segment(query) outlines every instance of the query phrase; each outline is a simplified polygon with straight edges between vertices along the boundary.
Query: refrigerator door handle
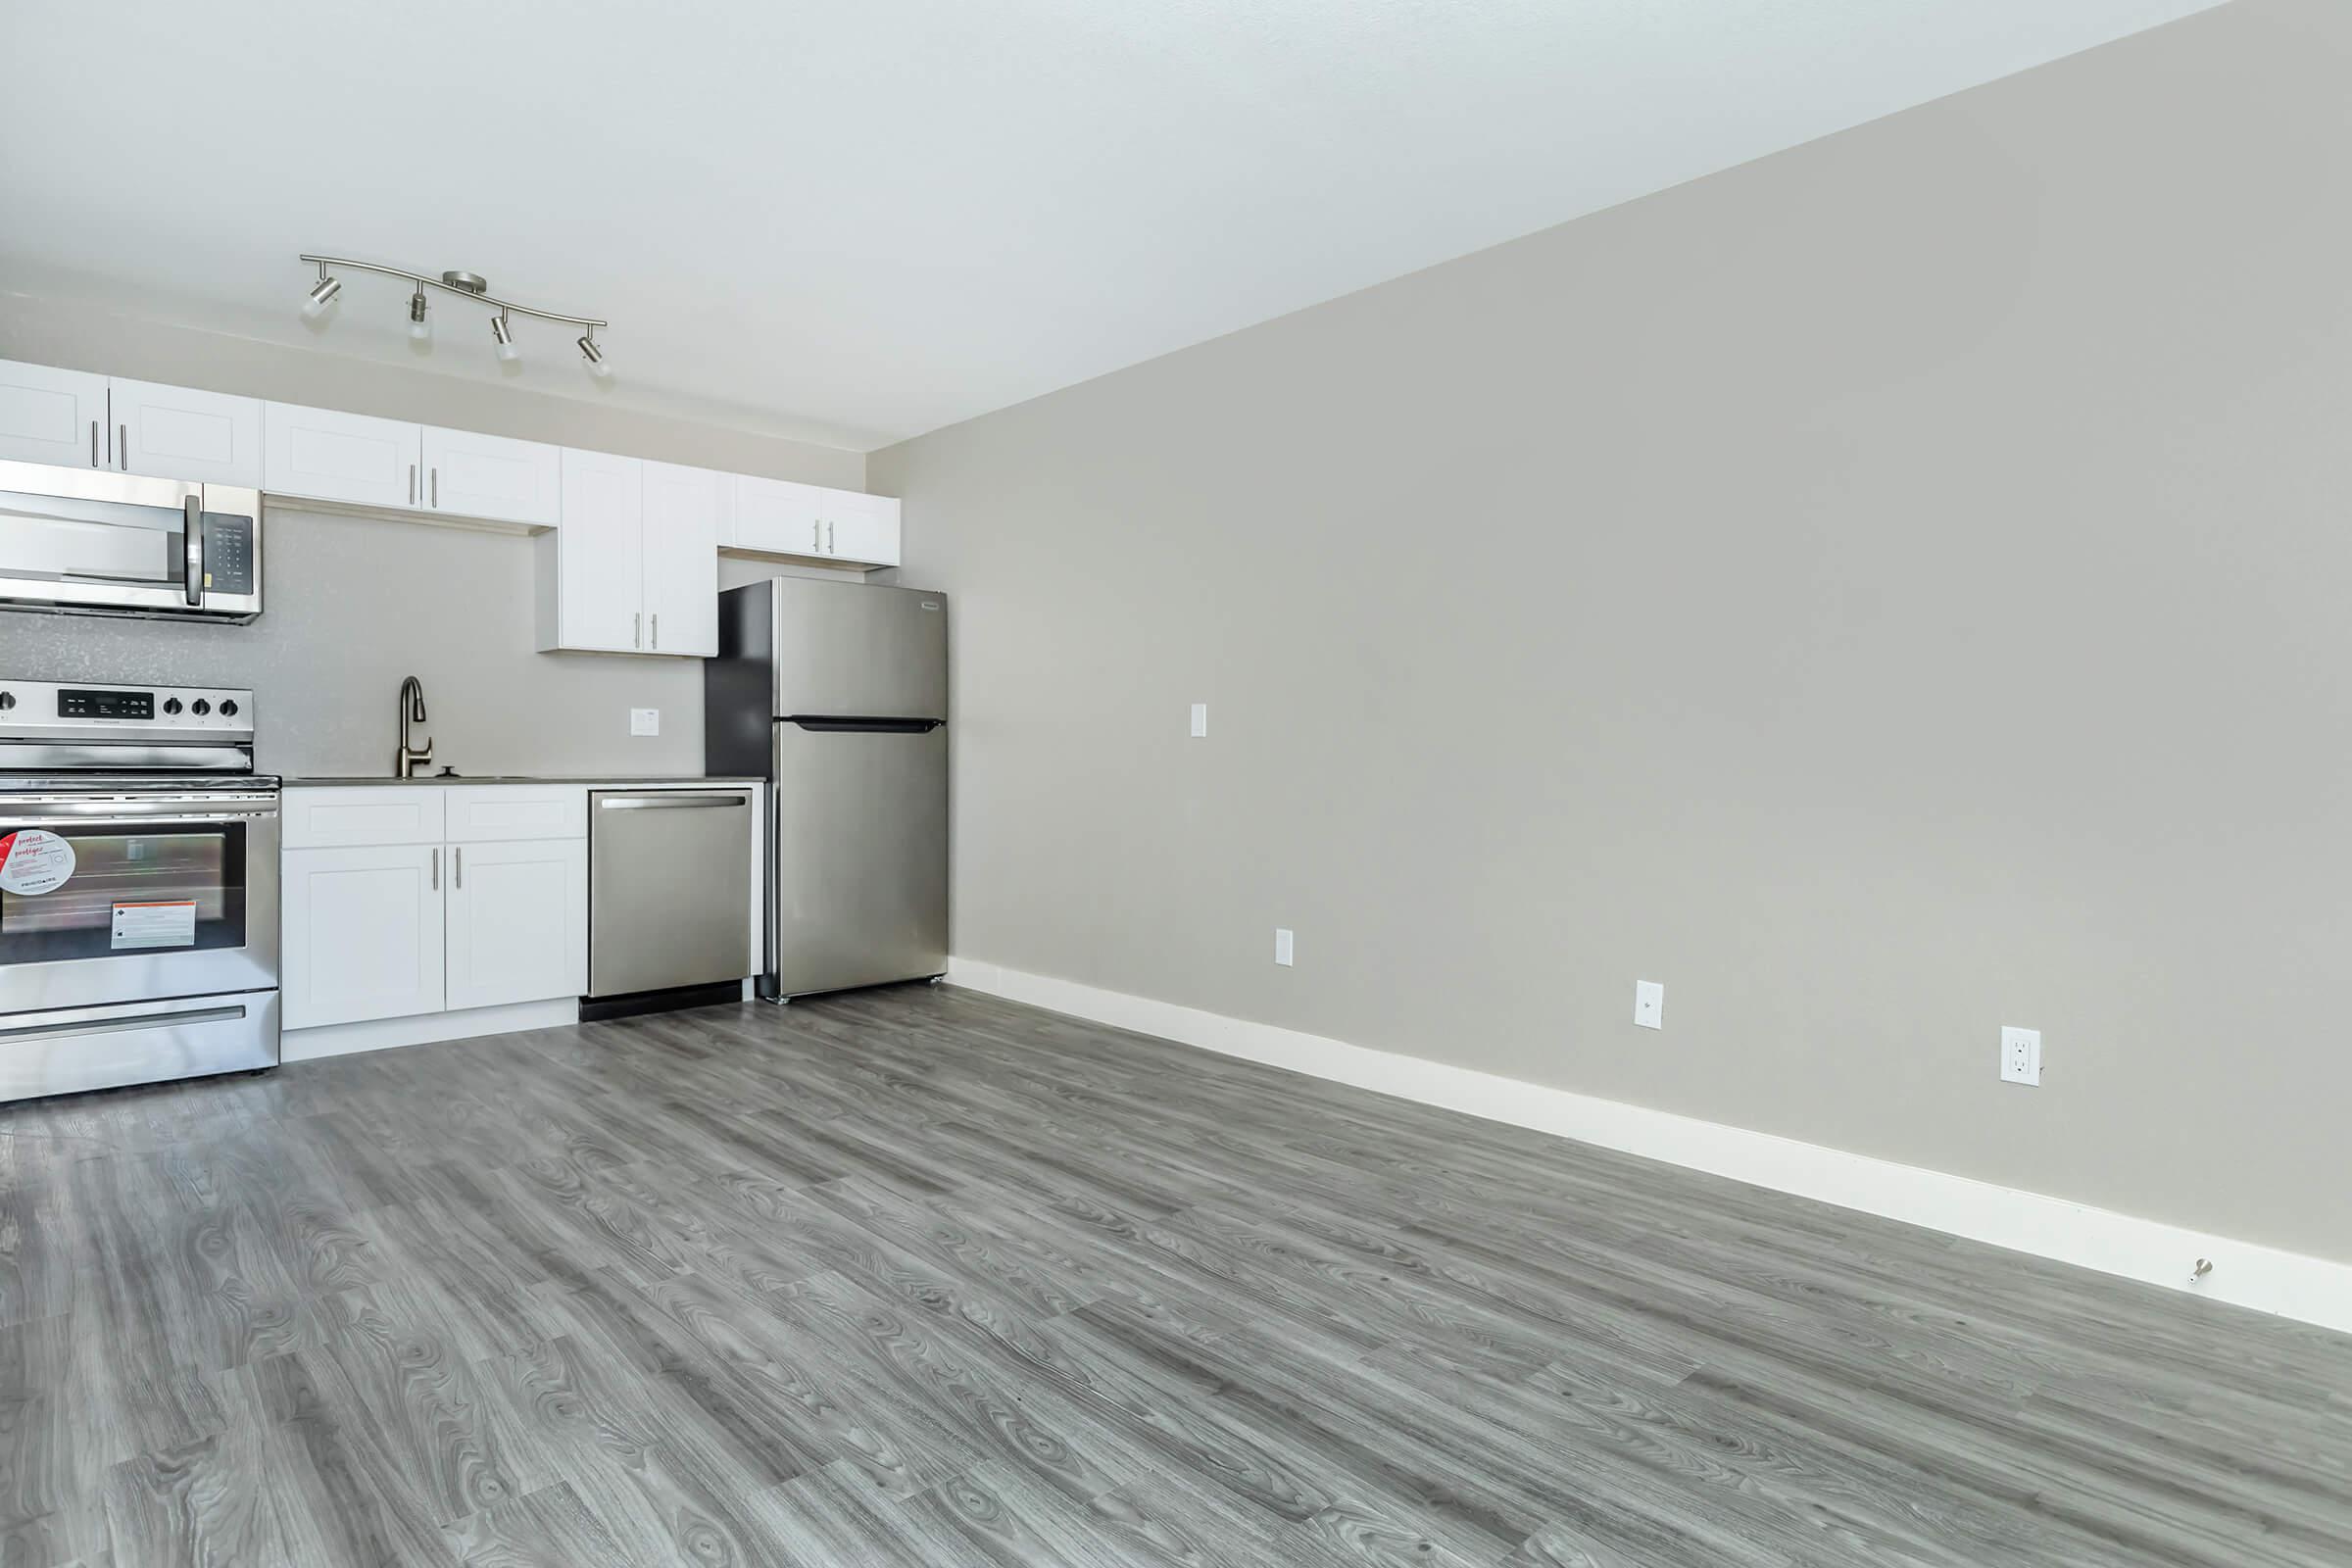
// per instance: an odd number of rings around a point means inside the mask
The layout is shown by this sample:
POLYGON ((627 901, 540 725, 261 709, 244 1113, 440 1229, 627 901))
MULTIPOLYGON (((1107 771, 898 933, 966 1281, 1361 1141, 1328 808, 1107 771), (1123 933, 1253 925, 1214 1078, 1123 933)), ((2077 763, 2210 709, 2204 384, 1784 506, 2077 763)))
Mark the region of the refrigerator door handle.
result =
POLYGON ((943 726, 946 721, 938 719, 895 718, 853 716, 788 716, 780 720, 810 732, 829 733, 889 733, 923 734, 943 726))

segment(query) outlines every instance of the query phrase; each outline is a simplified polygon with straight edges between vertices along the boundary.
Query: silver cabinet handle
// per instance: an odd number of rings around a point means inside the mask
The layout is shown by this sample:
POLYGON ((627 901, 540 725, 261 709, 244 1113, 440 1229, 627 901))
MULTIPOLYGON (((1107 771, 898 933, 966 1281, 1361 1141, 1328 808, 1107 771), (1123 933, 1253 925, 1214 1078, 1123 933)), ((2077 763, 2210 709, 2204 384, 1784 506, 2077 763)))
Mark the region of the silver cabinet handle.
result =
POLYGON ((454 848, 452 852, 454 876, 453 884, 456 889, 462 890, 464 886, 463 873, 463 845, 454 848))
POLYGON ((437 473, 437 465, 430 469, 430 506, 437 510, 438 506, 437 473))
POLYGON ((414 507, 417 498, 417 465, 412 464, 409 468, 408 504, 414 507))
POLYGON ((834 541, 834 524, 830 520, 826 524, 826 546, 828 554, 837 553, 834 541))
POLYGON ((438 892, 440 888, 440 849, 436 847, 430 851, 430 890, 438 892))
POLYGON ((90 466, 95 468, 101 466, 99 443, 99 421, 93 420, 90 424, 90 466))
POLYGON ((811 527, 812 541, 812 552, 821 552, 821 538, 820 534, 821 524, 818 520, 812 519, 811 527))
POLYGON ((116 457, 119 468, 127 470, 127 424, 118 424, 119 439, 116 457))
POLYGON ((640 648, 643 646, 642 633, 642 612, 633 614, 632 646, 640 648))
POLYGON ((650 617, 651 639, 651 645, 654 649, 659 650, 659 613, 654 612, 650 617))

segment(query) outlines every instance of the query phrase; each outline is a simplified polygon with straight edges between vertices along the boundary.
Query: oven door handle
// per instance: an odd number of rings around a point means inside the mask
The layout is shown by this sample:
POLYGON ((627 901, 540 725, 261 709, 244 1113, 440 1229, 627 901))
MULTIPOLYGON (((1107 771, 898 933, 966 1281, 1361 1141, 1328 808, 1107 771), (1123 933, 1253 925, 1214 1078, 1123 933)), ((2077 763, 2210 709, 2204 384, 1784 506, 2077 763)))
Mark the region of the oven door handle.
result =
POLYGON ((241 1004, 181 1011, 159 1011, 121 1015, 51 1025, 33 1025, 0 1029, 0 1043, 125 1032, 244 1018, 248 1009, 241 1004))
POLYGON ((146 826, 161 822, 224 823, 274 820, 281 813, 274 808, 246 810, 206 807, 153 809, 116 805, 85 809, 44 808, 37 810, 0 810, 0 829, 36 828, 59 826, 81 828, 115 825, 146 826))

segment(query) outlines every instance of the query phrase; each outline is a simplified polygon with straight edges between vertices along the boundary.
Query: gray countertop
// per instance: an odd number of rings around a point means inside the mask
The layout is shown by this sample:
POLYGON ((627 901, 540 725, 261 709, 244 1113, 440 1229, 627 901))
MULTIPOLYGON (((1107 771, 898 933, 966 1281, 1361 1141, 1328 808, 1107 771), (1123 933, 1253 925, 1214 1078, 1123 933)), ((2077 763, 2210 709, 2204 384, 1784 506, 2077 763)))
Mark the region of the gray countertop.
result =
POLYGON ((407 786, 564 785, 644 787, 746 786, 765 782, 751 776, 547 775, 466 775, 443 776, 436 774, 405 779, 387 776, 288 776, 281 779, 285 787, 335 787, 407 786))

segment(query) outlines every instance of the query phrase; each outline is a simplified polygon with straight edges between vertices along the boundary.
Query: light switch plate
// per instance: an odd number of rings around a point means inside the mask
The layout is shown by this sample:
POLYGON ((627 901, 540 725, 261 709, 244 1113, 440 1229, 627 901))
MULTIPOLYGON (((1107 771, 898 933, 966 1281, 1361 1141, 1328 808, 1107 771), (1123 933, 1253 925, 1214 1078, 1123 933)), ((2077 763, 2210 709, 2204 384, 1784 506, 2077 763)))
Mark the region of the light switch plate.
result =
POLYGON ((1277 928, 1274 934, 1274 961, 1280 966, 1294 966, 1294 932, 1286 928, 1277 928))
POLYGON ((1640 1026, 1662 1030, 1663 986, 1660 982, 1637 981, 1634 1020, 1640 1026))
POLYGON ((1191 705, 1190 732, 1191 738, 1204 738, 1207 734, 1207 706, 1204 702, 1191 705))
POLYGON ((657 736, 660 732, 660 710, 656 709, 631 709, 630 713, 630 734, 634 736, 657 736))

